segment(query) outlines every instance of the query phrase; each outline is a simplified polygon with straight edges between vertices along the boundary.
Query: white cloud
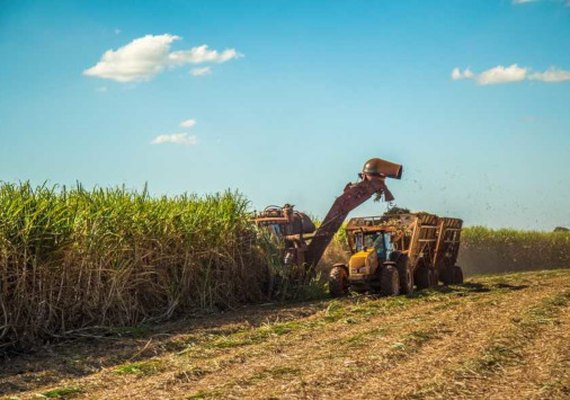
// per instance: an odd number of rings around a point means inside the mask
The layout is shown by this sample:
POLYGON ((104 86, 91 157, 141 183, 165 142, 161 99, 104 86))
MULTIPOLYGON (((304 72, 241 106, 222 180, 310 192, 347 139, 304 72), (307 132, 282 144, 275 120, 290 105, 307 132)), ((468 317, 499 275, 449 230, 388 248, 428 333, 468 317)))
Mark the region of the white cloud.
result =
POLYGON ((115 34, 118 35, 122 32, 121 29, 117 28, 115 28, 114 31, 115 34))
POLYGON ((235 58, 239 58, 243 56, 234 49, 226 49, 220 53, 215 50, 209 50, 207 45, 200 45, 202 46, 195 47, 189 50, 177 51, 169 54, 169 58, 174 62, 184 64, 184 63, 197 64, 208 62, 221 63, 228 61, 235 58))
POLYGON ((97 88, 96 87, 96 91, 101 92, 107 92, 108 89, 107 86, 101 86, 97 88))
POLYGON ((469 68, 462 71, 458 68, 454 68, 451 73, 452 80, 470 79, 475 81, 481 85, 487 85, 520 82, 526 80, 533 80, 551 83, 570 81, 570 71, 565 70, 555 67, 551 67, 542 72, 532 72, 530 68, 524 67, 519 67, 516 63, 506 67, 500 65, 477 74, 472 72, 469 68))
POLYGON ((169 34, 161 35, 148 35, 134 40, 126 45, 115 50, 107 50, 96 65, 83 71, 84 75, 114 80, 118 82, 128 82, 149 80, 165 69, 188 64, 213 63, 222 63, 243 56, 234 49, 227 49, 221 52, 209 49, 207 45, 203 45, 187 50, 170 52, 170 48, 173 42, 182 39, 178 36, 169 34))
POLYGON ((528 69, 519 67, 517 64, 512 64, 511 66, 507 67, 500 65, 485 71, 481 73, 475 77, 478 83, 482 85, 496 84, 516 82, 521 81, 525 79, 527 75, 528 69))
POLYGON ((173 134, 166 134, 160 135, 155 138, 151 141, 151 144, 164 144, 168 143, 188 145, 196 145, 198 142, 197 136, 191 135, 190 137, 188 133, 177 133, 173 134))
POLYGON ((570 71, 562 70, 555 67, 551 67, 543 72, 538 72, 532 73, 528 78, 532 80, 537 80, 549 83, 553 83, 566 81, 570 80, 570 71))
POLYGON ((190 74, 193 76, 202 76, 212 74, 211 67, 207 66, 208 67, 203 67, 193 68, 190 70, 190 74))
POLYGON ((189 129, 196 125, 196 121, 193 119, 190 119, 182 121, 179 125, 181 128, 185 128, 189 129))
POLYGON ((472 71, 468 68, 463 71, 462 71, 458 68, 454 68, 452 71, 451 78, 454 80, 468 79, 472 79, 474 75, 472 71))
POLYGON ((565 6, 570 6, 570 0, 512 0, 512 4, 517 5, 533 3, 538 2, 543 2, 547 1, 551 3, 564 3, 565 6))

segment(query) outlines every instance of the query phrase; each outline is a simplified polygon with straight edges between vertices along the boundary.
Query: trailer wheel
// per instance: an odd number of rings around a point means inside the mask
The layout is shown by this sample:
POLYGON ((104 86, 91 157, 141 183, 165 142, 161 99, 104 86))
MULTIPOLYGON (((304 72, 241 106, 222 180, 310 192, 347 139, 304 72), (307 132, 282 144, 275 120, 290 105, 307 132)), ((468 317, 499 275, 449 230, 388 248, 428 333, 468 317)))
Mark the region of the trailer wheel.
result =
POLYGON ((438 270, 434 268, 429 268, 429 273, 430 287, 437 287, 438 285, 438 270))
POLYGON ((440 275, 439 273, 439 277, 443 284, 447 286, 455 283, 455 279, 453 267, 446 267, 442 269, 440 275))
POLYGON ((454 266, 450 269, 453 271, 454 284, 463 284, 463 282, 464 282, 462 269, 458 266, 454 266))
POLYGON ((329 292, 333 298, 342 297, 347 295, 349 290, 348 279, 348 274, 347 270, 345 266, 334 266, 331 271, 329 277, 329 292))
POLYGON ((414 282, 413 275, 408 266, 408 258, 404 253, 398 257, 396 261, 395 266, 398 272, 400 285, 400 293, 408 295, 412 295, 414 288, 414 282))
POLYGON ((425 289, 430 287, 430 272, 428 268, 424 266, 422 266, 416 269, 414 276, 417 288, 420 290, 425 289))
POLYGON ((380 294, 383 296, 397 296, 400 292, 400 282, 397 269, 390 265, 386 265, 388 266, 383 266, 380 276, 380 294))

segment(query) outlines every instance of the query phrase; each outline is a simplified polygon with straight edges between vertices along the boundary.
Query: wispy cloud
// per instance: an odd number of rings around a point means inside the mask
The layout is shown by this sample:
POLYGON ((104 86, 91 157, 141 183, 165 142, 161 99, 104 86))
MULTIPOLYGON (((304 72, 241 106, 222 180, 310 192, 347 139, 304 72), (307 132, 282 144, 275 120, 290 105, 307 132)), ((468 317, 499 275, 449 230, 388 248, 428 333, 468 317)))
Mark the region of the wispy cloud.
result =
POLYGON ((178 125, 182 128, 186 128, 189 129, 195 126, 196 125, 196 121, 193 119, 188 119, 183 121, 178 125))
POLYGON ((205 67, 193 68, 190 70, 190 74, 193 76, 202 76, 212 74, 211 67, 207 66, 205 67))
POLYGON ((474 75, 472 71, 468 68, 462 71, 458 68, 455 68, 452 70, 451 77, 454 80, 468 79, 472 79, 474 75))
POLYGON ((550 83, 562 82, 570 79, 570 71, 566 71, 555 67, 551 67, 543 72, 532 72, 530 68, 517 66, 519 64, 513 64, 507 67, 501 65, 491 68, 480 73, 474 73, 469 68, 462 70, 458 68, 454 68, 451 73, 452 80, 461 80, 466 79, 473 80, 480 85, 487 85, 511 83, 520 82, 526 80, 535 80, 550 83))
POLYGON ((570 81, 570 71, 562 70, 554 67, 550 67, 550 68, 543 72, 537 72, 530 74, 529 79, 533 80, 537 80, 549 83, 553 83, 566 81, 570 81))
MULTIPOLYGON (((180 133, 168 134, 163 134, 159 135, 152 140, 151 143, 156 145, 169 143, 176 144, 186 145, 190 146, 198 144, 198 137, 195 135, 191 135, 187 132, 178 132, 180 133)), ((192 119, 188 119, 180 122, 179 127, 189 130, 193 128, 196 124, 196 120, 192 119)))
POLYGON ((196 145, 198 142, 197 136, 193 135, 189 135, 188 133, 182 132, 184 133, 167 134, 163 134, 158 136, 151 141, 151 144, 155 144, 155 145, 171 143, 174 144, 179 144, 191 146, 192 145, 196 145))
POLYGON ((479 84, 484 85, 508 83, 517 82, 521 81, 525 79, 527 75, 528 69, 523 67, 519 67, 517 64, 513 64, 507 67, 500 65, 485 71, 477 75, 476 79, 479 84))
POLYGON ((570 6, 570 0, 512 0, 512 4, 516 5, 520 5, 532 3, 545 2, 563 4, 566 6, 570 6))
POLYGON ((168 68, 172 68, 188 64, 217 63, 223 63, 243 56, 234 49, 227 49, 220 52, 209 49, 207 45, 194 47, 188 50, 169 51, 173 42, 182 39, 178 36, 169 34, 161 35, 148 35, 134 40, 124 46, 114 50, 107 50, 95 65, 83 71, 83 75, 114 80, 121 83, 128 82, 149 80, 168 68))

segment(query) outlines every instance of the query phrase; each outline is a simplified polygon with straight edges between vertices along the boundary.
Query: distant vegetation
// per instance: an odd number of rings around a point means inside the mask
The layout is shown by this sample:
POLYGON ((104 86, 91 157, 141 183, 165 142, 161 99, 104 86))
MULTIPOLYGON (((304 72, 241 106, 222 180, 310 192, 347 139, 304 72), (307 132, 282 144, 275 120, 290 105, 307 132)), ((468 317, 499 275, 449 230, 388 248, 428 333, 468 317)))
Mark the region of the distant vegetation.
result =
POLYGON ((495 230, 479 226, 463 228, 459 262, 467 274, 533 270, 551 268, 570 267, 570 232, 564 231, 549 232, 529 231, 509 229, 499 229, 495 230))

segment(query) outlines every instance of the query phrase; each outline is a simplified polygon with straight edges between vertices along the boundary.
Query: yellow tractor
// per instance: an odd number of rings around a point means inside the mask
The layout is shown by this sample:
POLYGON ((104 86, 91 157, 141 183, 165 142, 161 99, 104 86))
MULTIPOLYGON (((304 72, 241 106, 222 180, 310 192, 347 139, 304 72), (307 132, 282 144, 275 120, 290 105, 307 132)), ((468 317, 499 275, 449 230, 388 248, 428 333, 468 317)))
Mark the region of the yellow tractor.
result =
POLYGON ((459 249, 462 220, 455 218, 440 217, 426 213, 403 213, 376 217, 360 217, 350 219, 346 227, 347 238, 352 254, 347 264, 335 264, 330 272, 329 281, 329 290, 333 297, 345 296, 351 290, 358 292, 375 292, 386 296, 412 293, 415 286, 420 289, 436 286, 440 280, 446 285, 463 283, 463 274, 461 268, 455 265, 459 249))

